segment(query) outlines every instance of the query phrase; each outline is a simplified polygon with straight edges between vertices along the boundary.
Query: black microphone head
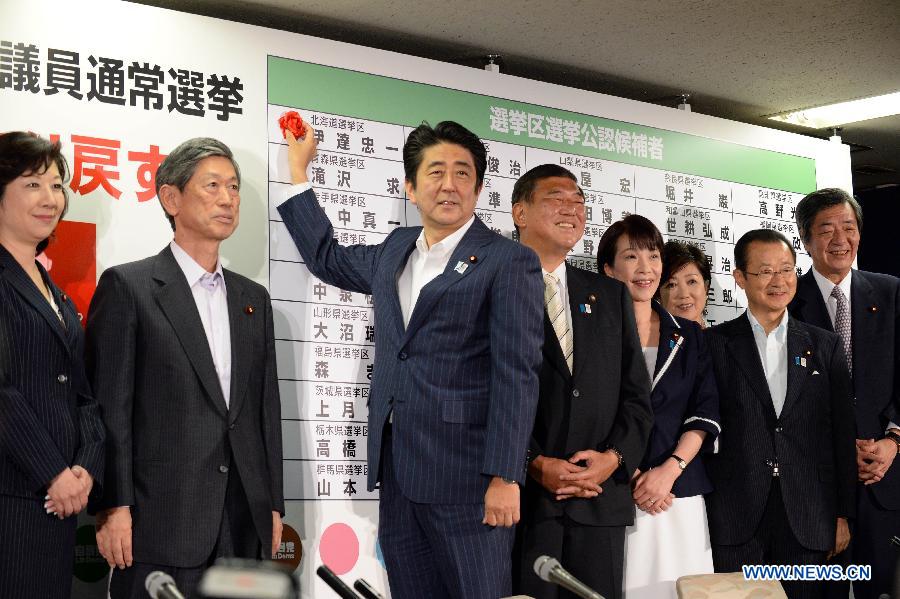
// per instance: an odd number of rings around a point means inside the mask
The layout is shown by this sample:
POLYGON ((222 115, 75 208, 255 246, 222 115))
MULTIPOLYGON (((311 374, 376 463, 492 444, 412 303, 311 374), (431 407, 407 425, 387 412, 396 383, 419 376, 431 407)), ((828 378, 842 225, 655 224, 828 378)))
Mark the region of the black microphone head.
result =
POLYGON ((553 582, 550 577, 550 572, 555 568, 560 566, 559 560, 543 554, 536 559, 533 566, 535 574, 543 580, 549 582, 553 582))
POLYGON ((153 571, 145 578, 145 589, 151 598, 156 599, 163 585, 170 584, 175 586, 175 580, 168 574, 161 571, 153 571))

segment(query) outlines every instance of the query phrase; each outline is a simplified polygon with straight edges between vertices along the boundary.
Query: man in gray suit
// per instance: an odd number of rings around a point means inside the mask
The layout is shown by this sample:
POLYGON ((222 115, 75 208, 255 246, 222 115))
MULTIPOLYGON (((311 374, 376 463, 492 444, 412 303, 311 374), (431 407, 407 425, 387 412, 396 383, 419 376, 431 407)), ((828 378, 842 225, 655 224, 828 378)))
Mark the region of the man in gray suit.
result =
POLYGON ((147 574, 157 569, 170 573, 183 594, 191 596, 205 567, 218 557, 258 558, 273 553, 280 543, 283 511, 280 403, 276 379, 272 311, 265 288, 222 267, 218 247, 238 226, 240 199, 240 173, 230 150, 216 139, 196 138, 179 145, 166 159, 157 172, 156 192, 174 231, 174 240, 156 256, 105 270, 90 306, 87 328, 88 369, 107 430, 107 478, 97 520, 97 546, 114 570, 109 584, 112 599, 147 597, 143 585, 147 574))
MULTIPOLYGON (((742 316, 712 328, 707 333, 720 399, 721 433, 718 453, 708 457, 707 468, 715 490, 706 497, 714 564, 716 572, 741 571, 741 565, 762 564, 810 565, 823 564, 828 556, 845 551, 849 540, 848 520, 855 516, 855 452, 850 380, 841 340, 835 334, 797 321, 786 310, 796 290, 795 251, 782 234, 761 228, 744 234, 735 245, 735 280, 746 293, 748 308, 742 316)), ((823 586, 819 582, 781 581, 789 598, 822 596, 823 586)))

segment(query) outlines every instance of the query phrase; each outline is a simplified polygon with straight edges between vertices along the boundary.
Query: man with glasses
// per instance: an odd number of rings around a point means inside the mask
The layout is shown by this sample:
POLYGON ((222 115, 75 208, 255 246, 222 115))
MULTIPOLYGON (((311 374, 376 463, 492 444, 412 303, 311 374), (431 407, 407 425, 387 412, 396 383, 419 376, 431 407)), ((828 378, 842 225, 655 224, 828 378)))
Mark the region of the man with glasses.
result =
MULTIPOLYGON (((748 309, 742 316, 709 329, 707 334, 720 396, 721 433, 718 452, 706 462, 715 489, 706 499, 715 570, 719 572, 740 571, 742 565, 761 564, 822 565, 827 558, 844 550, 849 542, 848 518, 855 516, 855 484, 856 474, 851 384, 842 342, 836 334, 802 323, 789 316, 787 307, 796 292, 795 250, 779 232, 761 229, 745 233, 735 245, 735 281, 746 293, 748 309)), ((821 597, 822 583, 781 580, 788 597, 821 597)))

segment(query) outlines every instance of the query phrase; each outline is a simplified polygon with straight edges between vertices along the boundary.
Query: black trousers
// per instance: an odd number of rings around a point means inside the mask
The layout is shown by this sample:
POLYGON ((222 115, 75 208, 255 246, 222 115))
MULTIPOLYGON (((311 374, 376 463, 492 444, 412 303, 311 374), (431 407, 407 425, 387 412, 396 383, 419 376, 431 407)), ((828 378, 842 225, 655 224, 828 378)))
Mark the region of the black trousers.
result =
MULTIPOLYGON (((851 542, 847 550, 829 562, 839 564, 845 567, 850 564, 872 565, 872 579, 868 581, 854 581, 852 585, 855 599, 877 599, 883 594, 891 595, 893 589, 895 570, 900 564, 900 550, 889 543, 893 535, 900 535, 900 511, 883 509, 871 492, 870 488, 860 483, 857 489, 857 517, 851 524, 851 542)), ((828 599, 847 599, 850 589, 850 581, 826 582, 827 595, 828 599)))
POLYGON ((535 573, 533 567, 536 559, 543 555, 554 557, 576 578, 608 599, 622 599, 623 582, 625 526, 597 526, 583 525, 563 516, 534 522, 522 520, 519 525, 514 554, 514 592, 540 599, 576 599, 575 595, 556 585, 542 580, 535 573))
MULTIPOLYGON (((262 549, 260 540, 252 520, 250 509, 237 468, 232 467, 229 472, 225 501, 218 540, 211 554, 205 563, 192 567, 176 567, 168 565, 136 562, 130 567, 122 570, 114 568, 111 573, 109 591, 111 599, 147 599, 148 595, 145 586, 146 576, 155 571, 162 571, 172 576, 179 591, 188 599, 195 596, 198 585, 205 570, 221 557, 237 557, 251 559, 260 559, 262 549)), ((133 539, 133 545, 138 546, 141 539, 133 539)))
MULTIPOLYGON (((753 537, 746 543, 739 545, 724 545, 712 544, 714 568, 716 572, 740 572, 743 565, 815 565, 824 564, 827 552, 810 550, 802 545, 793 534, 787 516, 779 483, 776 478, 771 486, 763 516, 753 537)), ((812 581, 780 581, 789 599, 818 599, 824 596, 824 586, 822 582, 812 581)))

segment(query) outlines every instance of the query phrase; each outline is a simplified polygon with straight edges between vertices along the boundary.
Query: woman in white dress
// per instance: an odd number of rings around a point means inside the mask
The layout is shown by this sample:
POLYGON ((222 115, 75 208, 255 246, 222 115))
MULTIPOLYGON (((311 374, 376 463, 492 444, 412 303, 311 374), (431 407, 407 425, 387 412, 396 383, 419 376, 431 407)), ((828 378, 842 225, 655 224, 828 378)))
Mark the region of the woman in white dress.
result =
POLYGON ((708 353, 700 327, 697 323, 670 314, 654 299, 661 280, 663 242, 660 232, 648 219, 638 215, 630 215, 611 226, 604 234, 598 245, 598 267, 606 274, 623 282, 632 294, 638 330, 652 387, 651 402, 654 415, 654 424, 643 460, 633 479, 633 498, 638 510, 634 526, 626 528, 625 599, 676 597, 675 580, 684 575, 714 572, 703 495, 713 489, 698 454, 711 450, 719 432, 718 395, 708 353))

